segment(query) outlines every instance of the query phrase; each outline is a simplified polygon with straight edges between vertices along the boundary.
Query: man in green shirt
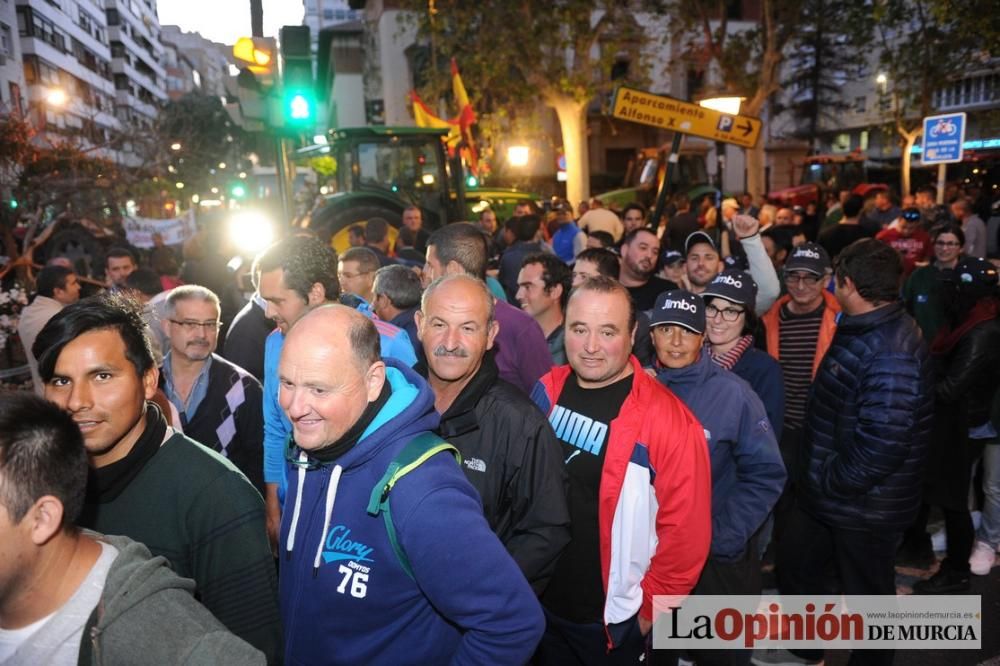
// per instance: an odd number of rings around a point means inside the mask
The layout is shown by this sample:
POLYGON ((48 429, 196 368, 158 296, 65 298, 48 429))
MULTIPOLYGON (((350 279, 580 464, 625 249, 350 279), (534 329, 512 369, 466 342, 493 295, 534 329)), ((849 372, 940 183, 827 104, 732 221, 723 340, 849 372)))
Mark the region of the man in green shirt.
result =
POLYGON ((171 429, 157 406, 150 401, 156 392, 158 378, 139 304, 119 294, 105 294, 70 305, 50 320, 38 335, 33 347, 47 398, 67 411, 81 430, 90 465, 85 504, 77 524, 106 534, 123 535, 145 544, 154 555, 164 555, 178 575, 194 579, 198 598, 229 630, 263 652, 271 663, 283 654, 275 569, 266 535, 263 499, 241 472, 224 457, 171 429))

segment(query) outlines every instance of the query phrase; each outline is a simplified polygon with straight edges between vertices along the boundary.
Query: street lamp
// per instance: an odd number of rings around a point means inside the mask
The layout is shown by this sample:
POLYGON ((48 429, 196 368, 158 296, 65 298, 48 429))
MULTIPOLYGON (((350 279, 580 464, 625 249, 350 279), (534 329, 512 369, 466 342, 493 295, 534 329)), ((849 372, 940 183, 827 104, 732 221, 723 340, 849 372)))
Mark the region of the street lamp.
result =
MULTIPOLYGON (((699 106, 717 111, 725 114, 734 116, 739 114, 741 105, 745 98, 731 93, 719 92, 709 95, 698 101, 699 106)), ((724 184, 725 152, 726 147, 724 142, 716 141, 717 169, 717 185, 721 201, 724 184)))
POLYGON ((180 151, 182 147, 182 144, 178 142, 175 142, 170 145, 171 150, 176 151, 180 151))
POLYGON ((45 100, 48 105, 54 107, 62 107, 68 102, 68 97, 65 91, 59 88, 53 88, 47 92, 45 100))
POLYGON ((885 94, 887 86, 888 78, 884 72, 880 72, 876 78, 876 82, 879 87, 881 94, 885 94))
POLYGON ((530 157, 530 152, 528 146, 520 145, 512 145, 507 148, 507 159, 509 164, 514 167, 523 167, 528 164, 530 157))

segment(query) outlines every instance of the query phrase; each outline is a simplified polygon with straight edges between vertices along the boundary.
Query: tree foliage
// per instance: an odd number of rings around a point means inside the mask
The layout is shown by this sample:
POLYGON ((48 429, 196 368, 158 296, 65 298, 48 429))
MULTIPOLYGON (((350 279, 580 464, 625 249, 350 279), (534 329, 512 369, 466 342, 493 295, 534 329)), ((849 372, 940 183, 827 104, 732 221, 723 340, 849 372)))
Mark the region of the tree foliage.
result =
MULTIPOLYGON (((521 129, 542 131, 533 121, 531 109, 540 101, 557 112, 562 132, 561 145, 567 156, 568 188, 571 198, 583 198, 589 191, 585 132, 587 105, 618 83, 641 84, 646 67, 639 56, 645 35, 633 16, 637 3, 608 0, 514 0, 498 3, 470 3, 457 0, 440 0, 429 4, 424 0, 402 0, 401 4, 415 22, 429 68, 425 76, 418 76, 418 90, 428 102, 447 97, 450 84, 447 67, 451 57, 457 60, 481 127, 499 134, 521 129), (632 63, 618 80, 612 80, 612 71, 617 61, 632 63)), ((496 136, 486 136, 487 152, 496 136)))
POLYGON ((850 107, 842 94, 842 85, 858 76, 867 63, 873 32, 870 6, 863 0, 804 0, 800 22, 793 38, 782 85, 790 101, 775 111, 790 110, 796 127, 793 136, 808 140, 814 150, 822 120, 831 121, 850 107))
POLYGON ((933 114, 935 93, 978 64, 985 65, 996 56, 1000 41, 1000 28, 995 20, 996 6, 992 0, 883 0, 874 7, 875 38, 881 67, 887 76, 886 94, 891 100, 891 121, 901 141, 904 163, 901 186, 904 191, 909 191, 909 168, 911 148, 922 133, 921 118, 933 114))
MULTIPOLYGON (((169 102, 162 111, 158 121, 157 134, 160 139, 161 154, 167 158, 173 170, 167 172, 179 182, 183 182, 188 191, 198 192, 224 184, 219 176, 219 163, 226 163, 228 168, 236 167, 244 137, 242 131, 232 120, 218 97, 197 93, 190 93, 177 100, 169 102), (180 150, 173 151, 169 148, 175 143, 180 144, 180 150)), ((161 168, 156 175, 167 177, 161 168)))

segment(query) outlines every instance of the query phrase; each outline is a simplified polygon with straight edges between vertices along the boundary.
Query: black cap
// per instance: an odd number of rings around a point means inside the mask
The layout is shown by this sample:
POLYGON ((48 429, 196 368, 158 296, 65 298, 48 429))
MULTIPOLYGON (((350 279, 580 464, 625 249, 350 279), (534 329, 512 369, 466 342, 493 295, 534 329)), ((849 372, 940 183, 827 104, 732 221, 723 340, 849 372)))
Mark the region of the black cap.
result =
POLYGON ((806 242, 794 248, 791 254, 785 263, 784 268, 785 272, 801 270, 822 276, 833 266, 826 250, 819 244, 812 242, 806 242))
POLYGON ((684 243, 685 253, 684 251, 685 256, 690 253, 690 249, 694 244, 701 243, 707 243, 718 253, 718 249, 715 242, 709 234, 703 231, 695 231, 688 235, 684 243))
POLYGON ((665 292, 658 296, 654 307, 650 314, 650 328, 662 325, 675 324, 702 335, 706 327, 706 320, 704 302, 701 297, 688 291, 679 289, 665 292))
POLYGON ((684 260, 686 258, 681 253, 675 250, 666 250, 662 256, 662 264, 665 266, 673 265, 684 260))
POLYGON ((739 270, 727 269, 718 274, 711 283, 710 282, 700 296, 706 301, 711 297, 718 297, 752 309, 755 304, 758 288, 754 280, 749 274, 739 270))

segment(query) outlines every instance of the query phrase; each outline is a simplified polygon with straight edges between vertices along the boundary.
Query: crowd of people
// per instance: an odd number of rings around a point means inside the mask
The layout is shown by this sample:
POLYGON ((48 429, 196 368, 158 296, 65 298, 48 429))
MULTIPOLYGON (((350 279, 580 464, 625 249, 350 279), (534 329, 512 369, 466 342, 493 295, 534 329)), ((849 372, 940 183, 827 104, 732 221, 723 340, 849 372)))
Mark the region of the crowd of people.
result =
MULTIPOLYGON (((175 250, 160 245, 144 257, 124 246, 106 254, 106 289, 84 299, 74 266, 56 257, 36 275, 36 297, 21 315, 19 333, 30 363, 35 393, 0 395, 0 663, 488 663, 495 664, 820 663, 823 650, 754 655, 745 650, 652 651, 655 595, 757 595, 772 586, 784 594, 897 594, 895 566, 916 566, 923 572, 915 593, 962 592, 994 566, 1000 541, 1000 309, 997 228, 977 216, 978 202, 959 196, 944 209, 925 188, 898 205, 884 189, 868 201, 846 192, 818 212, 726 198, 717 209, 678 195, 661 221, 636 202, 618 213, 593 200, 585 205, 523 203, 502 225, 488 208, 475 220, 424 230, 420 208, 406 208, 393 242, 388 221, 376 217, 349 229, 350 247, 340 254, 307 231, 292 231, 254 258, 243 308, 231 289, 197 280, 214 262, 199 256, 183 270, 175 250), (929 521, 944 519, 945 557, 937 568, 929 521)), ((892 664, 891 650, 855 651, 851 663, 892 664)))

